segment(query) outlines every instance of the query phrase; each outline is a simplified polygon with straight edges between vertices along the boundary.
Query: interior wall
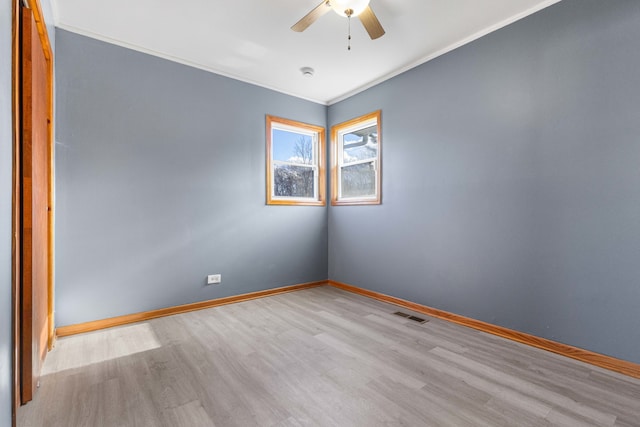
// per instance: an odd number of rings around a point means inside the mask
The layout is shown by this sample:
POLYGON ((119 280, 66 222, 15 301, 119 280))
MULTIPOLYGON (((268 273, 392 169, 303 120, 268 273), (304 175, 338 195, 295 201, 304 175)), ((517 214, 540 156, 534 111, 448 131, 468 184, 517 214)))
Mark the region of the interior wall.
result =
POLYGON ((327 279, 327 207, 265 206, 265 114, 269 114, 318 125, 326 124, 326 107, 176 63, 57 29, 56 34, 56 205, 56 326, 66 325, 271 288, 327 279), (221 285, 206 285, 206 275, 222 273, 221 285))
POLYGON ((608 355, 640 363, 640 285, 640 72, 640 1, 566 0, 328 108, 329 125, 378 109, 382 109, 382 206, 331 207, 329 211, 329 278, 608 355))
POLYGON ((0 425, 11 426, 12 398, 12 307, 11 300, 12 296, 11 261, 12 203, 12 153, 13 149, 12 130, 12 83, 11 79, 12 55, 12 3, 4 0, 0 5, 0 58, 4 58, 0 63, 0 425))

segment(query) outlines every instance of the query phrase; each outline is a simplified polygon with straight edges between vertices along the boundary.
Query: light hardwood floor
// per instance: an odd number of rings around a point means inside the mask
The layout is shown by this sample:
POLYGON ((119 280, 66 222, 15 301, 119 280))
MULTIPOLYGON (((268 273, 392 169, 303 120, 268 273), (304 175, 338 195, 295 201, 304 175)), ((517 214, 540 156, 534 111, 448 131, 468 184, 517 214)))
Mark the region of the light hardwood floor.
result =
POLYGON ((547 352, 436 319, 421 324, 392 314, 399 308, 330 287, 320 287, 60 339, 45 363, 41 387, 34 401, 19 410, 19 427, 132 426, 367 426, 640 426, 640 381, 547 352))

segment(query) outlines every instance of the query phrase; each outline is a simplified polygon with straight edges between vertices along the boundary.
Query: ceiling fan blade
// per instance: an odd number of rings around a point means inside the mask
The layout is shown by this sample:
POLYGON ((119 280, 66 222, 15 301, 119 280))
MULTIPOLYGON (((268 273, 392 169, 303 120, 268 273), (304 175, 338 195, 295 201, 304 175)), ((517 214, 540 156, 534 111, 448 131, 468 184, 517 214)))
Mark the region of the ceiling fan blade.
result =
POLYGON ((380 37, 386 33, 370 6, 367 6, 365 10, 358 15, 358 17, 362 23, 369 35, 371 39, 376 39, 380 37))
POLYGON ((318 19, 331 9, 331 7, 328 0, 323 0, 321 4, 316 7, 291 27, 292 30, 298 32, 302 32, 318 19))

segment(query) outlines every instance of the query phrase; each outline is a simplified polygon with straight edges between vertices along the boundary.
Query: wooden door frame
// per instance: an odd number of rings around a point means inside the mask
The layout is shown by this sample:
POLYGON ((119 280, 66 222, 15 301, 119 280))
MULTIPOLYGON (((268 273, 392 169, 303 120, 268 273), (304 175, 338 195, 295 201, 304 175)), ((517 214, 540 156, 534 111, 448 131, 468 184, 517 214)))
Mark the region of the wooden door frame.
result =
POLYGON ((48 180, 47 199, 48 207, 47 224, 48 228, 47 249, 48 275, 47 279, 48 297, 47 305, 48 309, 48 351, 53 347, 55 338, 54 331, 54 293, 54 172, 53 100, 53 53, 39 0, 12 0, 12 113, 13 149, 12 168, 13 174, 12 197, 12 281, 13 359, 12 364, 13 370, 12 426, 15 426, 17 409, 20 404, 20 336, 21 332, 20 317, 21 308, 20 295, 21 273, 21 229, 22 225, 21 210, 21 167, 20 163, 22 142, 21 103, 22 92, 21 87, 21 44, 20 6, 24 4, 32 10, 47 66, 47 88, 48 94, 47 117, 47 168, 48 180))

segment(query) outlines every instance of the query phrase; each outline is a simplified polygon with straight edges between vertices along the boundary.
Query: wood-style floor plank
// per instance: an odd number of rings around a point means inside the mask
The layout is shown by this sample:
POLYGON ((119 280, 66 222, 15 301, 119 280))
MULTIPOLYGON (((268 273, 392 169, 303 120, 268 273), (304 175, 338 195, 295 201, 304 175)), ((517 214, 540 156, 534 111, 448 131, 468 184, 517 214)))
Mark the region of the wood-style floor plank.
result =
POLYGON ((319 287, 59 339, 46 361, 40 389, 34 401, 18 410, 18 427, 135 426, 145 427, 264 426, 284 427, 313 426, 640 426, 640 380, 420 314, 428 322, 420 324, 394 314, 398 307, 330 287, 319 287))

